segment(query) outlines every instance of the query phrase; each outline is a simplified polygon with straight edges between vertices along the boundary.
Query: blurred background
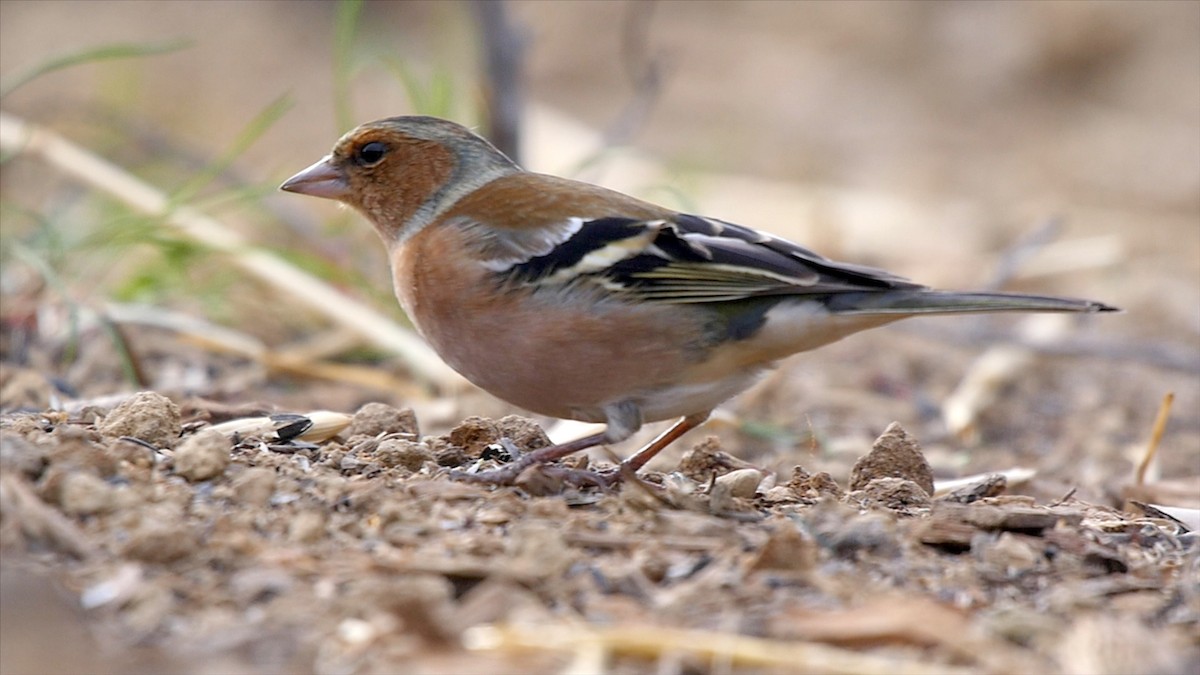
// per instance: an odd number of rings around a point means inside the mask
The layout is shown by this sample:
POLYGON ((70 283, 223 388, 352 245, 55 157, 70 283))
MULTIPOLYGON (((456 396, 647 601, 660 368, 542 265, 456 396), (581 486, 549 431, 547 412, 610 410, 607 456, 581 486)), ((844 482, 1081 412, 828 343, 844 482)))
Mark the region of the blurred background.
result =
MULTIPOLYGON (((1096 298, 1128 310, 1059 328, 1035 367, 1002 379, 999 398, 969 433, 949 434, 938 410, 987 345, 1027 342, 1038 329, 1010 317, 915 322, 855 338, 795 360, 734 405, 732 453, 753 457, 771 450, 820 468, 844 462, 837 448, 867 441, 895 418, 917 433, 942 469, 1034 463, 1047 470, 1098 466, 1094 496, 1129 466, 1166 391, 1178 396, 1166 442, 1183 452, 1163 461, 1194 469, 1200 448, 1200 4, 1172 2, 908 3, 660 2, 69 2, 5 0, 0 6, 0 68, 3 112, 61 135, 161 190, 173 205, 193 206, 245 239, 247 248, 276 254, 401 323, 381 249, 361 217, 330 204, 275 192, 280 181, 322 156, 342 132, 373 118, 418 112, 449 117, 504 137, 527 168, 599 182, 668 205, 768 230, 835 257, 886 268, 932 285, 963 288, 995 287, 1096 298)), ((399 359, 330 326, 329 319, 155 216, 146 216, 36 155, 4 148, 0 237, 5 409, 35 408, 143 388, 226 401, 259 401, 282 409, 328 408, 351 411, 368 400, 415 406, 428 431, 444 430, 468 414, 503 415, 509 408, 477 393, 438 398, 399 359), (310 355, 314 365, 274 359, 282 353, 310 355), (208 328, 182 327, 177 317, 201 318, 208 328)))

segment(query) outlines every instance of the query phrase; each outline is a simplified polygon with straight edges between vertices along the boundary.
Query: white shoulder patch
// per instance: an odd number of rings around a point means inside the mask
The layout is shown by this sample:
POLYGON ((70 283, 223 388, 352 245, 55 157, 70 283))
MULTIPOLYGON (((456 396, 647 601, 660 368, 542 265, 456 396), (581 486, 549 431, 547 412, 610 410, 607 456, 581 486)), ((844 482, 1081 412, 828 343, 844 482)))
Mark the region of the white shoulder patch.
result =
POLYGON ((536 231, 523 231, 506 236, 508 248, 514 250, 513 255, 490 259, 483 262, 484 267, 494 272, 503 273, 534 258, 546 255, 578 233, 585 220, 579 217, 572 217, 555 226, 543 228, 536 231))

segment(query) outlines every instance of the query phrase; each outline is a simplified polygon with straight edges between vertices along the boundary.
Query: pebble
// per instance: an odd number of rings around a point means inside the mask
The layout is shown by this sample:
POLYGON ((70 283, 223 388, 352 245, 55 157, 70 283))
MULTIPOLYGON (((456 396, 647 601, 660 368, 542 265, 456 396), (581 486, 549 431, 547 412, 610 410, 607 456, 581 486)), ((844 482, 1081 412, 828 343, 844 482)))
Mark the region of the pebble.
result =
POLYGON ((232 446, 231 441, 218 431, 204 430, 186 439, 176 450, 174 456, 174 472, 191 482, 205 481, 222 475, 229 463, 232 446))
POLYGON ((82 472, 76 472, 64 476, 60 486, 59 501, 64 512, 74 515, 89 515, 106 512, 112 510, 114 488, 102 479, 90 473, 82 472))
POLYGON ((738 498, 753 498, 763 478, 763 473, 756 469, 738 469, 717 477, 714 482, 718 485, 727 486, 730 496, 738 498))
POLYGON ((139 392, 121 403, 106 415, 99 428, 102 435, 111 438, 126 436, 132 437, 161 448, 173 447, 178 440, 182 429, 180 408, 168 398, 155 392, 139 392))
POLYGON ((874 479, 883 478, 898 478, 911 481, 920 487, 929 496, 934 495, 934 482, 931 468, 921 451, 920 444, 897 423, 893 422, 874 443, 870 452, 856 462, 852 470, 849 485, 851 491, 863 489, 874 479))

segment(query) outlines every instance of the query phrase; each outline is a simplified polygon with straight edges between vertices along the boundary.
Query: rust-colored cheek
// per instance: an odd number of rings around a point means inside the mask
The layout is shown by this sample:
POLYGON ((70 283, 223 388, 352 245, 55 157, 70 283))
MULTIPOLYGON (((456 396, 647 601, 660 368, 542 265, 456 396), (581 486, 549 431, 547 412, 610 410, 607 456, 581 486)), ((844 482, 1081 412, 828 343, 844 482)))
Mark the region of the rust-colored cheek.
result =
POLYGON ((440 144, 426 141, 409 141, 395 149, 395 154, 368 179, 362 190, 362 207, 380 230, 394 235, 407 225, 420 208, 429 200, 451 179, 455 162, 452 152, 440 144))

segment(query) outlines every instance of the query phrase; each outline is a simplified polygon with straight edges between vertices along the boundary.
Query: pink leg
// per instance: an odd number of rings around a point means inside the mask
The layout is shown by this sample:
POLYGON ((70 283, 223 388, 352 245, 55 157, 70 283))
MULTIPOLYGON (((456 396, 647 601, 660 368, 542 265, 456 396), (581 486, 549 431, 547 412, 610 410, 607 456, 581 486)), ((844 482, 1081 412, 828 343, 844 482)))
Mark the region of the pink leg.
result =
POLYGON ((477 474, 472 474, 459 471, 450 472, 453 478, 474 482, 481 482, 502 485, 510 485, 528 467, 539 464, 546 464, 580 451, 602 444, 606 441, 606 434, 602 432, 572 441, 535 450, 523 455, 501 468, 477 474))
POLYGON ((635 472, 641 468, 661 451, 689 431, 703 424, 711 416, 711 411, 693 414, 682 418, 652 441, 623 462, 622 465, 635 472))
MULTIPOLYGON (((535 465, 545 465, 572 454, 608 442, 607 434, 603 432, 566 443, 546 447, 525 454, 508 464, 495 470, 474 474, 458 471, 451 472, 451 477, 461 480, 499 485, 511 485, 524 470, 535 465)), ((660 452, 683 435, 707 420, 712 411, 707 411, 684 417, 644 447, 623 462, 620 470, 602 474, 590 471, 568 470, 557 472, 573 483, 588 483, 607 486, 619 481, 625 469, 636 472, 660 452)))

